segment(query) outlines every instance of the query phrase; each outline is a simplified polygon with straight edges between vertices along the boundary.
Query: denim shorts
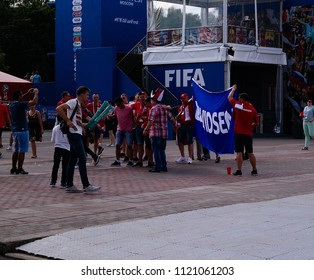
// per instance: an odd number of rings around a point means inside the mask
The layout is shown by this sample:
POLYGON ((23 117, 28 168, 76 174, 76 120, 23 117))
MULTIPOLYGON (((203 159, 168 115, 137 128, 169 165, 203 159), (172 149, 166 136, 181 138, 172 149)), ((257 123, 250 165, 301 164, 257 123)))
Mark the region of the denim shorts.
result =
POLYGON ((119 129, 116 133, 116 145, 122 145, 124 138, 126 138, 126 143, 128 146, 132 146, 133 143, 132 138, 132 131, 119 131, 119 129))
POLYGON ((12 132, 12 135, 14 143, 14 147, 13 151, 15 152, 24 153, 28 152, 29 142, 29 133, 28 131, 25 131, 21 132, 12 132))
POLYGON ((144 144, 144 140, 143 129, 139 126, 138 125, 135 129, 135 131, 136 143, 142 145, 144 144))

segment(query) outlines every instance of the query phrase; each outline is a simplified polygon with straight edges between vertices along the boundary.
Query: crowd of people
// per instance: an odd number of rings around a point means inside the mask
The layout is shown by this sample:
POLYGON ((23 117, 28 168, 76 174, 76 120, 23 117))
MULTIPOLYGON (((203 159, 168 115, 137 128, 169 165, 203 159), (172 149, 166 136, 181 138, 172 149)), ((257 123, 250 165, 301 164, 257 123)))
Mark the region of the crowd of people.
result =
POLYGON ((32 71, 32 73, 29 72, 27 73, 26 74, 23 78, 26 80, 27 80, 33 83, 33 84, 40 83, 42 81, 41 74, 40 76, 39 71, 32 71))
MULTIPOLYGON (((101 144, 106 131, 111 143, 106 146, 115 146, 115 160, 110 166, 120 168, 122 159, 130 167, 144 167, 143 163, 146 159, 149 172, 158 173, 168 171, 166 155, 166 150, 168 135, 168 122, 172 123, 174 131, 176 131, 178 148, 180 155, 176 162, 181 163, 192 164, 194 159, 194 123, 195 119, 193 98, 184 92, 180 98, 181 102, 176 117, 170 112, 172 107, 162 104, 164 90, 158 88, 150 96, 145 92, 140 92, 133 98, 129 98, 124 92, 111 103, 113 110, 108 114, 104 114, 101 119, 97 121, 94 127, 88 128, 87 124, 97 116, 102 108, 100 94, 96 92, 92 94, 92 101, 90 101, 90 91, 87 87, 81 86, 76 90, 76 98, 72 97, 68 91, 64 91, 56 107, 56 122, 52 132, 51 141, 54 145, 53 164, 51 176, 50 187, 54 188, 57 184, 59 167, 61 163, 61 174, 60 187, 71 193, 95 193, 101 188, 92 184, 89 179, 86 166, 87 154, 91 156, 95 166, 99 163, 100 157, 104 149, 101 144), (83 189, 78 188, 74 183, 74 173, 77 165, 83 189), (64 123, 68 128, 67 134, 63 129, 64 123), (187 145, 187 157, 184 149, 187 145), (92 144, 93 149, 88 148, 92 144)), ((13 142, 12 166, 9 174, 28 174, 23 167, 25 156, 31 141, 32 158, 37 158, 36 143, 41 141, 44 132, 41 114, 36 108, 39 92, 37 88, 32 88, 24 94, 18 90, 13 93, 13 99, 8 106, 1 104, 0 113, 5 110, 7 118, 5 122, 10 122, 13 142), (24 96, 31 94, 30 101, 24 101, 24 96)), ((252 166, 252 175, 257 175, 256 160, 253 153, 252 134, 253 127, 258 124, 257 112, 253 106, 248 100, 248 95, 244 93, 239 95, 239 101, 232 98, 237 86, 233 86, 228 98, 235 111, 234 117, 235 123, 235 148, 237 164, 237 171, 232 174, 238 177, 242 175, 242 168, 244 147, 252 166)), ((198 160, 205 160, 210 158, 209 151, 198 142, 198 160)), ((220 162, 220 156, 216 154, 216 163, 220 162)))
POLYGON ((294 131, 298 131, 301 133, 295 133, 295 137, 298 138, 303 136, 302 125, 302 120, 298 114, 307 106, 307 101, 314 99, 314 33, 313 16, 308 12, 306 8, 300 7, 292 7, 291 9, 283 11, 282 19, 283 21, 283 49, 287 55, 287 65, 284 69, 284 83, 287 96, 292 99, 287 98, 285 109, 286 122, 285 132, 290 133, 292 128, 294 131))

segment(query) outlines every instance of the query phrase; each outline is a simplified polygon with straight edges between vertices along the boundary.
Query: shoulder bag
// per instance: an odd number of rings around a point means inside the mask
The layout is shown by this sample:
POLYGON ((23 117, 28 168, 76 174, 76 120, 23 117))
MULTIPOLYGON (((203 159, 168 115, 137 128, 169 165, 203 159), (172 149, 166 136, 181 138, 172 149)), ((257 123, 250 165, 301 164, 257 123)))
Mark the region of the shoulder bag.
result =
MULTIPOLYGON (((69 134, 69 128, 66 121, 64 120, 63 119, 60 123, 60 129, 63 134, 69 134)), ((76 105, 71 115, 69 120, 72 121, 75 114, 77 110, 78 106, 78 100, 76 104, 76 105)))

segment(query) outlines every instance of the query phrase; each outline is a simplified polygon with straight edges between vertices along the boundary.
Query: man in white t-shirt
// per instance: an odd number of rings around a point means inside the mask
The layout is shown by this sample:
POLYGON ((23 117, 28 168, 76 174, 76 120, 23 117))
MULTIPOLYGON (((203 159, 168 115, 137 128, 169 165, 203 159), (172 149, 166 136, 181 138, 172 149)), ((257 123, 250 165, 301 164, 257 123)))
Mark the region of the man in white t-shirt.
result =
POLYGON ((61 105, 56 108, 58 115, 64 120, 65 120, 69 128, 68 138, 70 146, 70 156, 68 165, 67 170, 67 174, 66 191, 73 193, 82 192, 73 183, 73 179, 75 166, 78 159, 78 166, 84 193, 89 193, 94 192, 100 189, 100 187, 95 186, 89 183, 86 166, 86 154, 85 152, 82 134, 83 134, 82 115, 82 105, 87 103, 89 96, 90 91, 87 87, 81 86, 76 91, 77 98, 72 99, 61 105), (72 114, 75 109, 75 112, 71 121, 72 114))

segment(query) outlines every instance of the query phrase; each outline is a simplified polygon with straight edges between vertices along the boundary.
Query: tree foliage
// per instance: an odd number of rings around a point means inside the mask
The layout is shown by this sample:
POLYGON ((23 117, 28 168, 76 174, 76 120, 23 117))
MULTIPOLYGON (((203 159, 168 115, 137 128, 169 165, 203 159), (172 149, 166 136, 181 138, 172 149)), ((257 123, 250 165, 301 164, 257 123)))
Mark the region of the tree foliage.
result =
MULTIPOLYGON (((181 9, 173 8, 175 7, 170 7, 167 11, 167 13, 164 12, 160 13, 160 29, 167 29, 180 28, 182 27, 183 15, 181 9)), ((199 16, 195 14, 187 13, 186 16, 186 28, 202 26, 201 25, 201 20, 199 16)))
POLYGON ((41 0, 25 0, 21 1, 13 0, 1 0, 0 5, 0 71, 7 71, 11 74, 22 77, 27 73, 35 70, 39 71, 44 81, 50 81, 54 80, 54 58, 49 57, 48 54, 54 52, 55 46, 55 12, 53 7, 46 5, 47 1, 41 0))

